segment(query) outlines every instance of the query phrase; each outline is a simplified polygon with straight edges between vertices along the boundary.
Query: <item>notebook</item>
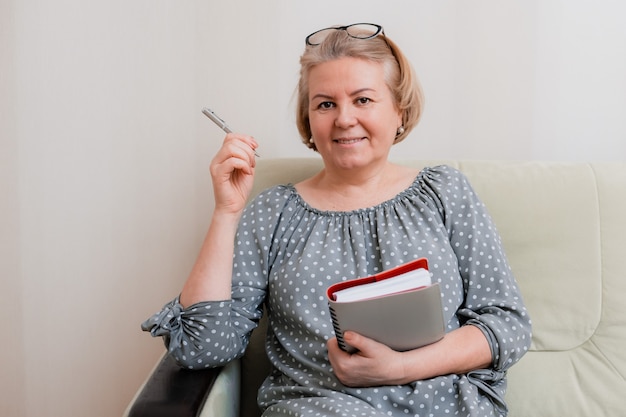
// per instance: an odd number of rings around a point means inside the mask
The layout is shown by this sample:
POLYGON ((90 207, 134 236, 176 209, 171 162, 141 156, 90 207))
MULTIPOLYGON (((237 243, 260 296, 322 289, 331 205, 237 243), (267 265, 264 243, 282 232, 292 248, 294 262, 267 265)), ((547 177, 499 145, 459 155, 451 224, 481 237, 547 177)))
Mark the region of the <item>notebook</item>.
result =
POLYGON ((445 333, 440 287, 438 283, 430 283, 427 260, 421 258, 371 276, 354 279, 334 284, 327 289, 328 302, 334 329, 340 347, 351 354, 357 350, 346 343, 343 337, 344 331, 351 330, 382 343, 397 351, 411 350, 440 340, 445 333), (361 296, 347 298, 353 301, 338 301, 337 294, 344 290, 370 286, 361 296), (399 290, 389 293, 388 288, 392 287, 385 280, 404 281, 398 286, 399 290), (382 289, 377 294, 376 286, 379 282, 382 289), (411 280, 415 281, 414 285, 407 285, 411 280))

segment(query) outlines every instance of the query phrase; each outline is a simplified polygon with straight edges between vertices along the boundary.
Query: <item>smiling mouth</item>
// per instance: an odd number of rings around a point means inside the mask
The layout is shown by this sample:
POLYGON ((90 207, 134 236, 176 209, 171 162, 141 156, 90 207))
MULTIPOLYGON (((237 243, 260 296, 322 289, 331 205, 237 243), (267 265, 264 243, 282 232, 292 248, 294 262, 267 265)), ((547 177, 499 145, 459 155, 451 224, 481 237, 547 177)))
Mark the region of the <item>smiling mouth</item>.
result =
POLYGON ((358 138, 348 138, 336 139, 333 141, 339 144, 346 144, 344 145, 356 143, 366 139, 364 137, 360 137, 358 138))

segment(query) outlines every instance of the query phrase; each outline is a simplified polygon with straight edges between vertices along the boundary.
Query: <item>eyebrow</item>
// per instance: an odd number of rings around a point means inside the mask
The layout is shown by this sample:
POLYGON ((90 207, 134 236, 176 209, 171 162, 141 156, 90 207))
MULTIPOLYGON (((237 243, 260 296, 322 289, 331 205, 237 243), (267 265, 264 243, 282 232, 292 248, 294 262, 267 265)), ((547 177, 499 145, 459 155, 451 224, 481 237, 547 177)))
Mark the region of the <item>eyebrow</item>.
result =
MULTIPOLYGON (((358 89, 349 94, 351 96, 355 96, 360 94, 366 91, 370 91, 375 92, 377 91, 373 88, 367 87, 359 89, 358 89)), ((332 99, 333 97, 329 95, 323 93, 319 93, 317 94, 311 98, 311 101, 321 98, 324 99, 332 99)))

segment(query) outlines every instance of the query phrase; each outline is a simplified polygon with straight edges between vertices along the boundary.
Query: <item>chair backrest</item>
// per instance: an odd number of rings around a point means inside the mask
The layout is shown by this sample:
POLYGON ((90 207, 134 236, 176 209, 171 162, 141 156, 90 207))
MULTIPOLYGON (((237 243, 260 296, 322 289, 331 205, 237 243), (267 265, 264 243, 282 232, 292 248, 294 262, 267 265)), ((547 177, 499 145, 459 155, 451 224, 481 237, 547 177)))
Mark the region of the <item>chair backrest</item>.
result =
MULTIPOLYGON (((626 343, 626 313, 622 299, 626 296, 626 277, 623 259, 626 254, 626 167, 622 164, 602 165, 525 162, 433 161, 404 161, 408 165, 419 167, 444 163, 456 167, 465 173, 492 215, 502 237, 509 261, 519 283, 533 322, 533 340, 530 352, 510 371, 507 399, 511 417, 538 415, 559 416, 618 415, 626 406, 623 394, 626 390, 626 355, 622 353, 626 343)), ((265 319, 254 333, 249 348, 242 362, 242 417, 257 416, 256 397, 258 388, 270 368, 264 352, 265 319)), ((295 183, 314 174, 323 166, 319 158, 259 160, 254 194, 277 183, 295 183)))

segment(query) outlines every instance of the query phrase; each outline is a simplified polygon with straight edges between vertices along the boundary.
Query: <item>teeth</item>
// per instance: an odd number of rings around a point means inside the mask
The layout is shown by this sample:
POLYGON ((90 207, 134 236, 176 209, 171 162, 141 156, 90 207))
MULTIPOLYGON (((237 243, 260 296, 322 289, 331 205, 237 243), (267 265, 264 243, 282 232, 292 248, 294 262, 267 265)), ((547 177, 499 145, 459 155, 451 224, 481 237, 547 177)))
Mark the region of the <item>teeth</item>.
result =
POLYGON ((362 139, 358 138, 356 139, 349 139, 341 140, 343 139, 337 140, 338 143, 343 144, 350 144, 358 142, 362 139))

